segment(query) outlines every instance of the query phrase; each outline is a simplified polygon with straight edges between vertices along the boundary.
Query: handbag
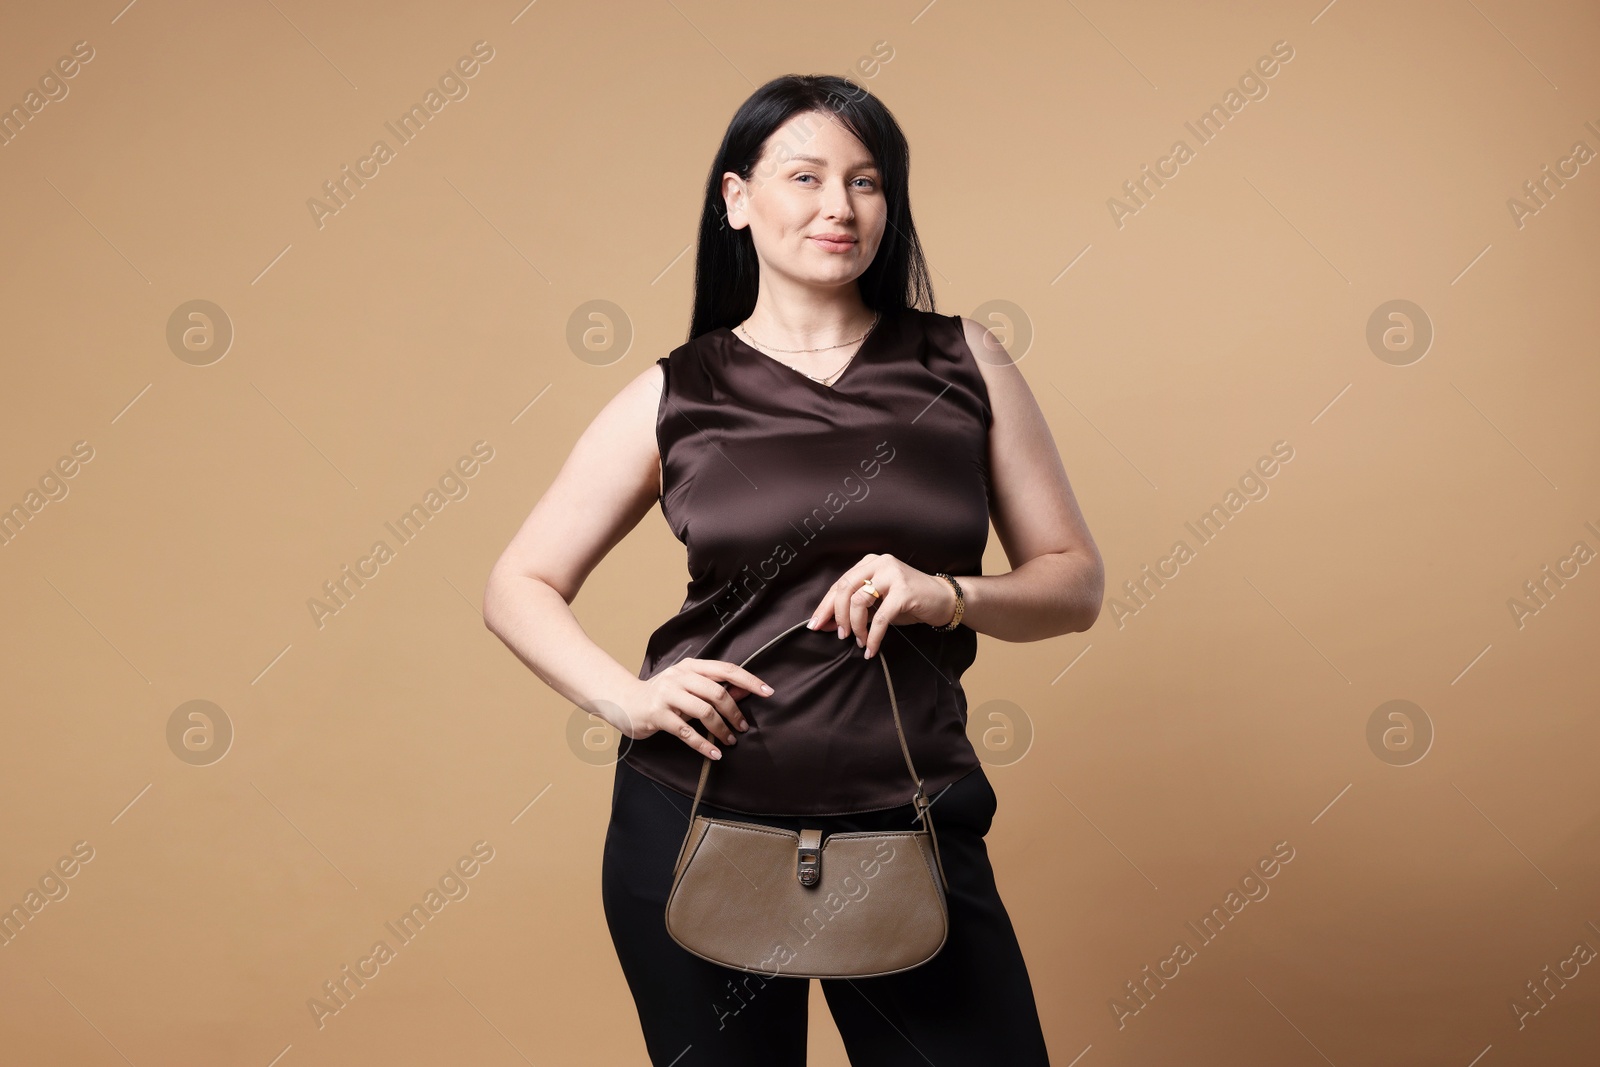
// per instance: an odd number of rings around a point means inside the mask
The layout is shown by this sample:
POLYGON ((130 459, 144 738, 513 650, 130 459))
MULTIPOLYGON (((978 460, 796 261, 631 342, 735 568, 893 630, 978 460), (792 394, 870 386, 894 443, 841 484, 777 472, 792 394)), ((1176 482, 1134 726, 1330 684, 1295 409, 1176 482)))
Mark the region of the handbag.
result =
MULTIPOLYGON (((912 969, 934 958, 948 935, 947 887, 927 797, 911 760, 886 659, 879 649, 896 729, 914 789, 912 801, 921 829, 825 833, 819 828, 790 829, 696 814, 713 760, 705 756, 665 911, 666 927, 673 941, 702 959, 746 972, 809 978, 869 978, 912 969)), ((807 623, 809 618, 781 632, 742 661, 743 666, 807 623)))

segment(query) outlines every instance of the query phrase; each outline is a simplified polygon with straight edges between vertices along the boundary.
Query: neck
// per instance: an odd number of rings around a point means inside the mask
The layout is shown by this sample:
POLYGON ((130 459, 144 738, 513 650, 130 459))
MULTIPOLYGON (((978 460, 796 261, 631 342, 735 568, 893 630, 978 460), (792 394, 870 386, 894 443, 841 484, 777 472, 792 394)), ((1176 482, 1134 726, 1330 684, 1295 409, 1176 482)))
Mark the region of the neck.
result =
POLYGON ((794 350, 819 350, 851 342, 861 337, 873 323, 875 314, 862 300, 852 285, 848 293, 819 299, 797 301, 769 298, 766 288, 759 293, 755 307, 742 324, 745 330, 768 345, 794 350))

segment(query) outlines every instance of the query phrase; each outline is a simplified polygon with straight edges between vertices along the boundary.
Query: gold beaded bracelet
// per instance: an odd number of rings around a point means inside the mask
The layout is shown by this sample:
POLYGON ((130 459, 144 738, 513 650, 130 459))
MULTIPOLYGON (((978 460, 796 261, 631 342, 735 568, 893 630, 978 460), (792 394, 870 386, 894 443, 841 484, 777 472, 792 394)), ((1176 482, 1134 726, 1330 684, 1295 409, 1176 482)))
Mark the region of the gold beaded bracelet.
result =
POLYGON ((958 581, 949 574, 939 572, 935 576, 944 579, 950 583, 954 589, 956 596, 956 602, 953 617, 949 625, 934 627, 935 631, 953 631, 960 623, 965 609, 964 594, 958 581))

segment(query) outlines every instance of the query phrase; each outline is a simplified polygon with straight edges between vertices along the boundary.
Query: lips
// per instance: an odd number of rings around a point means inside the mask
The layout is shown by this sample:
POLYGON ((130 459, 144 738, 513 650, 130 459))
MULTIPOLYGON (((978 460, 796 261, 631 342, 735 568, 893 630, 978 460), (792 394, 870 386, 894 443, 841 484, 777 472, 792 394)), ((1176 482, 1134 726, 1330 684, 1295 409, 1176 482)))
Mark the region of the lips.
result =
POLYGON ((855 245, 856 239, 847 235, 819 235, 809 238, 822 247, 831 251, 847 251, 855 245))

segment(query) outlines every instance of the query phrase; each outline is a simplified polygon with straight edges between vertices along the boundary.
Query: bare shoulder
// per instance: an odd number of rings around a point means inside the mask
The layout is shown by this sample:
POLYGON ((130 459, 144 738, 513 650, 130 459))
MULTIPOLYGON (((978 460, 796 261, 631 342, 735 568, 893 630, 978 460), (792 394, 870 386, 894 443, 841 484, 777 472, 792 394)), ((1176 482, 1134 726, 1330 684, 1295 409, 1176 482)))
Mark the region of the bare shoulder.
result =
POLYGON ((992 423, 990 428, 991 472, 999 487, 1004 488, 1026 481, 1014 475, 1024 465, 1038 464, 1059 469, 1060 463, 1047 422, 1033 393, 1011 354, 993 331, 978 321, 962 317, 965 340, 976 361, 986 386, 992 423))
POLYGON ((1014 363, 1005 347, 989 328, 975 320, 962 316, 961 321, 967 343, 982 368, 986 369, 990 366, 1001 365, 1014 368, 1014 363))
POLYGON ((647 513, 660 494, 660 464, 655 427, 664 376, 660 366, 653 363, 630 379, 606 402, 579 435, 562 465, 496 564, 495 570, 539 578, 571 602, 594 567, 647 513))
POLYGON ((642 453, 646 448, 651 459, 654 484, 657 497, 664 495, 664 473, 657 432, 657 423, 666 383, 666 370, 660 363, 653 361, 623 387, 616 400, 626 401, 630 415, 629 422, 642 453))
POLYGON ((963 332, 988 388, 993 423, 989 435, 992 519, 1013 568, 1041 554, 1075 551, 1098 558, 1047 421, 1015 360, 991 329, 974 320, 962 318, 963 332))
POLYGON ((612 445, 620 445, 630 452, 639 453, 647 449, 652 454, 656 449, 655 423, 665 382, 664 370, 656 363, 652 362, 623 384, 594 417, 585 434, 603 438, 612 445))
POLYGON ((1032 393, 1009 351, 991 329, 978 321, 962 316, 961 321, 967 346, 974 357, 990 394, 991 406, 998 420, 1001 409, 1013 407, 1021 396, 1032 398, 1032 393))
POLYGON ((652 361, 621 388, 612 403, 627 407, 630 434, 642 453, 646 448, 656 464, 656 482, 660 486, 660 459, 656 425, 666 383, 666 372, 659 362, 652 361))
POLYGON ((639 401, 652 401, 659 402, 665 380, 665 373, 659 362, 651 362, 625 384, 618 394, 619 398, 630 404, 639 401))
POLYGON ((662 368, 654 361, 623 384, 600 409, 579 436, 555 482, 564 490, 580 494, 600 494, 627 500, 629 507, 642 507, 655 499, 660 490, 660 459, 656 426, 665 378, 662 368))

